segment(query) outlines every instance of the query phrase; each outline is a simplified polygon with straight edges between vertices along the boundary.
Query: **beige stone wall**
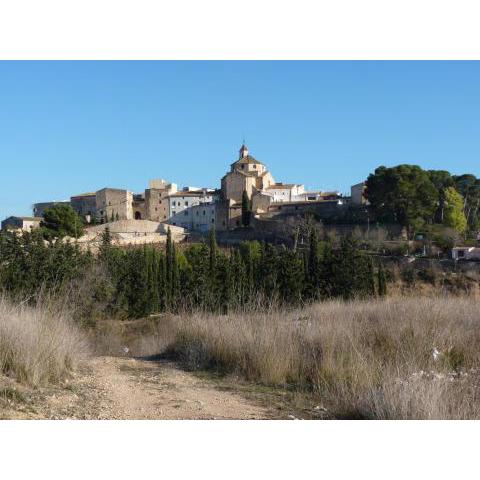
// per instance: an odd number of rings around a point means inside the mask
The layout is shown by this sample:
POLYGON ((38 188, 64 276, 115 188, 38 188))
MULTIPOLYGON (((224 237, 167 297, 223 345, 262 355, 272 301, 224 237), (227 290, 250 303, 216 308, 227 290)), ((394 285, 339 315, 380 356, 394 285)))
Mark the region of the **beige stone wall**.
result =
POLYGON ((238 227, 242 225, 242 212, 241 205, 230 206, 228 214, 229 214, 228 222, 229 228, 234 228, 238 227))
POLYGON ((261 185, 257 188, 259 188, 259 190, 268 188, 269 187, 274 184, 275 184, 275 181, 271 173, 267 171, 261 178, 261 185))
POLYGON ((264 194, 263 194, 259 192, 255 194, 254 194, 252 198, 252 210, 254 213, 261 212, 267 212, 268 210, 269 205, 273 202, 273 200, 272 196, 264 194))
POLYGON ((146 204, 145 200, 136 200, 134 199, 132 203, 133 217, 133 219, 142 220, 143 220, 147 219, 146 208, 146 204))
POLYGON ((351 186, 351 199, 352 203, 358 205, 367 204, 367 200, 364 195, 366 188, 365 182, 361 182, 361 183, 351 186))
POLYGON ((103 232, 108 227, 111 233, 133 233, 146 234, 157 233, 166 234, 169 228, 175 234, 184 234, 184 229, 180 227, 167 225, 157 222, 145 220, 122 220, 106 224, 89 227, 87 230, 87 234, 95 233, 95 234, 103 232))
POLYGON ((223 231, 228 229, 228 215, 229 209, 228 204, 229 202, 225 200, 220 200, 216 205, 216 218, 215 222, 217 231, 223 231))
POLYGON ((133 218, 133 209, 132 205, 133 201, 133 193, 126 190, 106 188, 96 192, 96 213, 98 220, 102 219, 106 222, 110 221, 113 213, 113 218, 117 219, 117 213, 120 220, 131 219, 133 218))
POLYGON ((224 194, 225 198, 234 200, 235 202, 240 203, 242 200, 243 191, 247 191, 249 198, 251 198, 253 191, 253 189, 256 185, 256 177, 249 177, 237 172, 229 172, 222 180, 222 190, 224 194))
POLYGON ((168 220, 169 216, 169 203, 167 198, 170 193, 170 190, 149 188, 149 189, 145 190, 145 200, 146 218, 153 221, 164 222, 168 220))
POLYGON ((8 218, 1 222, 1 226, 2 230, 20 230, 29 232, 29 231, 40 226, 41 218, 30 218, 32 217, 25 218, 12 216, 8 218))

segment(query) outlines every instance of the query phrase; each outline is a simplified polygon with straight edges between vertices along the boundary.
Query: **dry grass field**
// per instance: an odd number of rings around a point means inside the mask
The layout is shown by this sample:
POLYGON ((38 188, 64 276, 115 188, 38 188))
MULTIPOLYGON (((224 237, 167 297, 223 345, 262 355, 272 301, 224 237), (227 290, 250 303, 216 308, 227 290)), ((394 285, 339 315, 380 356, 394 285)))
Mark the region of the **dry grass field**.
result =
POLYGON ((471 298, 399 298, 373 301, 329 302, 294 311, 278 311, 220 316, 202 315, 185 316, 174 323, 175 339, 171 347, 182 361, 194 369, 212 368, 219 371, 234 372, 251 381, 287 389, 301 389, 316 397, 322 410, 328 412, 328 418, 390 419, 468 419, 480 417, 480 319, 479 302, 471 298))
POLYGON ((173 316, 168 315, 135 321, 106 321, 88 336, 73 325, 67 312, 48 305, 36 307, 14 306, 2 299, 0 303, 0 368, 5 380, 41 391, 42 386, 55 385, 56 399, 53 403, 45 396, 48 415, 33 408, 31 418, 289 418, 295 411, 292 399, 303 399, 305 418, 351 419, 480 419, 480 320, 479 301, 470 297, 419 298, 405 297, 370 301, 332 301, 313 305, 300 309, 238 312, 225 315, 199 313, 173 316), (279 399, 284 403, 275 414, 273 402, 279 399), (136 406, 131 398, 142 398, 136 406), (206 398, 213 399, 211 405, 206 405, 206 398), (63 383, 71 372, 70 383, 63 383))

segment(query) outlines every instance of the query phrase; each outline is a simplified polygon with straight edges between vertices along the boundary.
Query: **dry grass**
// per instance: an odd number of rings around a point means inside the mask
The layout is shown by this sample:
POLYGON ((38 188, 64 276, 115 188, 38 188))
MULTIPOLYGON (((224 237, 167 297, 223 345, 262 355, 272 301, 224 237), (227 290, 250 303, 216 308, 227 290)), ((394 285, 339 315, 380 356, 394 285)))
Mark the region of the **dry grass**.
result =
POLYGON ((71 322, 68 312, 58 306, 45 303, 34 308, 20 304, 15 306, 0 296, 0 372, 14 378, 20 382, 36 386, 61 380, 72 367, 85 356, 87 348, 84 337, 71 322))
POLYGON ((457 419, 480 418, 480 313, 478 300, 467 298, 399 298, 365 302, 358 301, 347 303, 333 301, 315 305, 299 311, 217 316, 199 314, 181 318, 175 324, 176 334, 172 349, 192 368, 215 368, 221 371, 237 373, 252 381, 311 392, 327 410, 331 418, 418 419, 457 419), (436 361, 433 354, 434 348, 440 352, 436 361))

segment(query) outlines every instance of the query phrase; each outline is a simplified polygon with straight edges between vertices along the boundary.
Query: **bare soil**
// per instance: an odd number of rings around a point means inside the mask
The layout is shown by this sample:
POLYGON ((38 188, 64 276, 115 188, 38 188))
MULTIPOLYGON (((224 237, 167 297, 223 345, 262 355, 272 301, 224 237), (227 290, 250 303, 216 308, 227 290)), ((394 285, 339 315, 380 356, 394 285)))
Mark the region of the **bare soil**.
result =
POLYGON ((246 395, 231 388, 231 384, 201 376, 182 370, 173 362, 166 360, 150 360, 122 357, 102 356, 93 358, 80 370, 60 386, 33 390, 19 385, 15 382, 4 377, 0 377, 0 418, 5 419, 259 419, 290 418, 285 411, 276 406, 267 404, 251 395, 246 395))

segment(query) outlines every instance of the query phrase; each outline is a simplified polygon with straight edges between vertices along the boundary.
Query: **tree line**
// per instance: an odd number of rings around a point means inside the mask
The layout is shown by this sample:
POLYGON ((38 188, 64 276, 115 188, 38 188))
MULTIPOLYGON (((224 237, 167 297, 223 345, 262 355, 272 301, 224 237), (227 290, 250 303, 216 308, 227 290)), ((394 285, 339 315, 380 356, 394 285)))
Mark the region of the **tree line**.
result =
POLYGON ((97 315, 122 318, 135 318, 163 312, 202 310, 225 312, 249 306, 292 305, 332 298, 363 298, 386 294, 386 273, 381 265, 376 267, 371 258, 359 252, 354 239, 348 236, 343 238, 339 248, 334 249, 330 242, 317 239, 316 231, 312 229, 308 248, 301 250, 254 241, 241 243, 237 248, 219 249, 213 229, 208 241, 180 248, 173 241, 169 231, 164 249, 152 246, 121 248, 113 245, 107 227, 98 253, 82 251, 73 243, 45 241, 39 231, 20 235, 7 231, 0 235, 0 289, 12 295, 34 298, 39 291, 66 292, 73 303, 77 295, 83 295, 78 301, 85 315, 97 315))
POLYGON ((370 204, 370 209, 376 220, 397 223, 406 226, 410 233, 420 229, 429 224, 441 224, 454 229, 459 233, 476 232, 480 229, 480 180, 471 174, 467 174, 456 176, 447 171, 439 170, 424 170, 420 167, 415 165, 399 165, 389 168, 382 166, 376 169, 367 179, 365 195, 370 204))

